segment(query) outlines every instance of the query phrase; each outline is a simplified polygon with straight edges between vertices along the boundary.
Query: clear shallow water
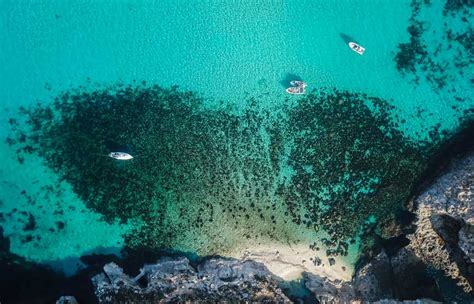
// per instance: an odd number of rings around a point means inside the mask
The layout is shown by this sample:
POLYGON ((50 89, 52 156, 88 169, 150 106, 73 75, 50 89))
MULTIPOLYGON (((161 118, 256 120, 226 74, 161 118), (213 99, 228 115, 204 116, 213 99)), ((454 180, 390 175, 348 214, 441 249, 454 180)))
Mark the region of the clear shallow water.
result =
MULTIPOLYGON (((442 129, 454 130, 462 113, 452 108, 455 104, 460 110, 472 108, 471 88, 467 82, 472 74, 456 78, 454 83, 460 95, 469 97, 462 103, 457 102, 448 87, 436 91, 426 80, 415 85, 397 70, 394 60, 398 44, 409 41, 407 28, 411 14, 410 1, 280 1, 255 6, 251 1, 217 2, 158 1, 154 2, 40 1, 2 1, 0 5, 0 65, 0 104, 7 110, 0 113, 1 136, 5 137, 9 131, 8 119, 18 107, 33 104, 38 100, 43 103, 62 90, 84 85, 140 81, 168 86, 175 85, 199 92, 210 106, 230 104, 243 109, 248 96, 261 96, 258 100, 264 107, 275 108, 294 103, 297 98, 286 99, 283 83, 290 73, 302 77, 314 89, 327 86, 372 95, 388 100, 395 108, 392 114, 406 121, 399 128, 414 141, 426 139, 431 127, 439 123, 442 129), (358 56, 347 47, 341 33, 353 38, 367 48, 365 56, 358 56), (416 115, 421 109, 425 115, 416 115)), ((36 221, 36 233, 42 238, 24 242, 30 232, 21 230, 28 215, 8 215, 2 225, 12 241, 12 251, 38 261, 47 261, 77 257, 99 247, 119 249, 123 244, 122 234, 130 230, 128 225, 108 224, 99 220, 100 216, 90 210, 64 185, 61 202, 45 196, 45 187, 57 178, 33 155, 27 166, 18 164, 14 150, 2 141, 0 149, 6 160, 0 164, 2 212, 7 213, 14 208, 34 214, 36 221), (22 190, 38 201, 30 205, 22 190), (71 205, 64 214, 55 214, 65 204, 71 205), (65 222, 64 228, 59 230, 57 222, 65 222)), ((435 4, 422 12, 421 17, 432 20, 431 26, 436 29, 439 12, 435 4)), ((429 31, 426 40, 439 40, 440 33, 429 31)))

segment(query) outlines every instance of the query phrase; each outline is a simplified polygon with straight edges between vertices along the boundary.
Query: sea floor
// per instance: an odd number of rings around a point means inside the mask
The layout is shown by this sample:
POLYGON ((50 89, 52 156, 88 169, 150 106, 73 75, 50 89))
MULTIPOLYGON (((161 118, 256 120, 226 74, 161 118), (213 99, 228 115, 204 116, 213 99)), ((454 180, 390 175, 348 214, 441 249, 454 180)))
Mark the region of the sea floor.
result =
MULTIPOLYGON (((308 92, 317 95, 333 89, 350 94, 373 96, 384 101, 385 114, 402 142, 412 147, 432 145, 441 142, 458 129, 462 121, 473 119, 472 25, 465 21, 472 17, 472 9, 448 7, 445 1, 391 1, 387 0, 301 1, 275 1, 257 5, 252 1, 217 2, 213 1, 84 1, 1 1, 0 6, 0 110, 0 154, 4 160, 0 163, 0 223, 11 242, 11 251, 34 261, 51 265, 67 273, 73 273, 81 264, 78 257, 93 253, 119 253, 130 235, 137 234, 144 223, 141 217, 105 219, 99 207, 84 199, 84 195, 74 190, 74 184, 37 153, 18 153, 19 146, 8 141, 15 129, 25 125, 28 117, 19 113, 20 108, 47 107, 65 92, 93 92, 105 87, 120 90, 121 86, 157 85, 166 88, 178 85, 180 91, 192 91, 201 99, 200 111, 223 112, 240 122, 250 109, 256 109, 256 124, 269 122, 267 115, 281 117, 273 121, 282 123, 293 108, 297 110, 303 97, 289 96, 284 92, 290 80, 302 79, 308 83, 308 92), (346 46, 351 39, 366 47, 366 53, 361 57, 346 46)), ((182 232, 175 238, 172 249, 209 254, 235 254, 248 244, 268 246, 268 240, 247 243, 235 232, 255 225, 257 233, 270 228, 253 217, 252 221, 230 225, 231 218, 222 217, 203 231, 182 232)), ((233 166, 241 169, 233 179, 245 182, 259 180, 259 166, 246 177, 248 162, 258 163, 258 155, 234 156, 239 151, 246 151, 243 145, 233 152, 233 166)), ((295 233, 290 239, 309 245, 326 237, 326 232, 286 227, 281 231, 295 233)), ((271 148, 270 136, 256 127, 257 132, 246 135, 253 147, 271 148)), ((359 254, 358 238, 351 247, 346 258, 347 272, 338 277, 347 277, 359 254)), ((274 178, 274 184, 294 176, 297 164, 288 163, 274 178)), ((358 191, 368 191, 378 183, 376 175, 371 181, 353 181, 352 186, 358 191)), ((293 157, 301 163, 312 148, 296 150, 287 145, 283 155, 291 155, 290 150, 303 153, 293 157)), ((226 195, 240 195, 239 204, 247 204, 244 191, 233 191, 229 193, 223 188, 216 188, 226 195)), ((327 187, 315 187, 321 200, 327 199, 334 183, 327 187)), ((305 146, 304 126, 293 122, 291 132, 304 134, 298 138, 305 146)), ((179 212, 168 206, 170 226, 179 212)), ((308 165, 304 174, 311 175, 314 168, 308 165)), ((340 134, 344 134, 345 125, 339 121, 340 134)), ((227 132, 222 138, 234 144, 227 132)), ((284 126, 276 124, 272 130, 283 130, 284 126)), ((168 193, 170 201, 180 192, 168 193)), ((331 160, 320 159, 322 168, 331 160)), ((420 152, 421 156, 428 157, 427 152, 420 152)), ((340 180, 351 180, 349 175, 340 180)), ((371 213, 365 215, 371 222, 371 213)), ((189 133, 200 133, 193 129, 189 133)))

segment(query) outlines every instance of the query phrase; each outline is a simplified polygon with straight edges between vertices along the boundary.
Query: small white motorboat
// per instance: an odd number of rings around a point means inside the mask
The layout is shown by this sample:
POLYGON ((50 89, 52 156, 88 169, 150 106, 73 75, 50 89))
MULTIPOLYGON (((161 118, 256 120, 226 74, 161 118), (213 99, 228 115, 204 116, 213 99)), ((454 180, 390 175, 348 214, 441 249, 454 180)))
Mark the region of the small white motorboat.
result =
POLYGON ((108 156, 115 159, 120 160, 128 160, 133 159, 133 155, 132 157, 130 154, 123 152, 111 152, 108 156))
POLYGON ((295 87, 299 87, 301 86, 305 87, 308 85, 303 81, 293 80, 295 81, 290 81, 290 84, 295 87))
POLYGON ((296 95, 300 95, 305 94, 305 88, 301 86, 299 87, 290 87, 286 89, 286 92, 290 94, 296 95))
POLYGON ((348 44, 351 49, 357 53, 361 55, 363 55, 365 51, 365 48, 354 42, 349 42, 348 44))
POLYGON ((292 86, 286 89, 286 92, 290 94, 296 95, 300 95, 305 94, 305 89, 307 85, 304 81, 303 81, 293 80, 295 81, 290 81, 290 83, 292 86))

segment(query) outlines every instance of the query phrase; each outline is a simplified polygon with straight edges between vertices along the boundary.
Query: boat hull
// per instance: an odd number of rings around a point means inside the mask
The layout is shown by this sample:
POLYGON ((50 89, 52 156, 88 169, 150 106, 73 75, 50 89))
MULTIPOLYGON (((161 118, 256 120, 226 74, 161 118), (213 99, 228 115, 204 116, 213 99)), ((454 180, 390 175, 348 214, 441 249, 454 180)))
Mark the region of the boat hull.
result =
POLYGON ((304 88, 296 87, 291 87, 286 89, 286 92, 293 95, 301 95, 305 94, 305 92, 304 88))
POLYGON ((361 46, 354 42, 349 42, 348 44, 349 46, 352 50, 360 55, 363 55, 365 51, 365 48, 361 46))
POLYGON ((124 152, 111 152, 108 156, 115 159, 120 160, 130 160, 134 157, 129 154, 124 152))
POLYGON ((296 80, 292 80, 294 81, 290 81, 290 83, 292 86, 286 89, 286 91, 288 94, 297 95, 301 95, 305 94, 305 89, 307 86, 307 85, 304 81, 296 80))

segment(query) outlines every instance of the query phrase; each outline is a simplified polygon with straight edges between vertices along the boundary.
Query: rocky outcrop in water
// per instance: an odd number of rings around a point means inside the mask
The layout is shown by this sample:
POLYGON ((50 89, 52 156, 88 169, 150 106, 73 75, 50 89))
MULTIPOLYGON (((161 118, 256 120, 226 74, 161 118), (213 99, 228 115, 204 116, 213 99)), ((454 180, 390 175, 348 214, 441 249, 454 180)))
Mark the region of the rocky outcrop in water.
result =
MULTIPOLYGON (((254 261, 217 258, 208 259, 194 268, 186 257, 179 258, 165 258, 154 264, 145 265, 135 278, 129 277, 116 263, 110 263, 104 266, 103 271, 92 279, 99 303, 136 302, 169 303, 204 301, 211 302, 289 303, 296 302, 283 292, 281 287, 283 282, 268 271, 266 267, 254 261)), ((426 298, 440 299, 435 290, 430 290, 429 285, 420 280, 419 270, 425 266, 408 250, 401 250, 397 256, 390 258, 383 252, 359 271, 352 282, 333 281, 308 273, 303 276, 305 286, 319 303, 350 303, 359 301, 379 303, 440 303, 426 298), (414 301, 396 301, 396 298, 423 299, 414 301)))
POLYGON ((448 276, 458 281, 459 285, 467 292, 472 292, 474 280, 473 248, 474 200, 474 152, 464 158, 453 163, 448 172, 440 177, 420 195, 415 199, 417 219, 415 233, 407 237, 411 240, 408 247, 426 264, 443 272, 448 276))
POLYGON ((262 264, 251 261, 230 260, 219 258, 212 258, 200 264, 195 268, 191 266, 189 260, 185 257, 176 259, 164 259, 155 264, 145 265, 138 276, 133 278, 125 274, 121 268, 114 263, 110 263, 104 266, 104 272, 95 276, 93 282, 98 299, 100 303, 148 302, 153 303, 175 303, 188 301, 229 302, 292 303, 277 286, 277 280, 262 264))
POLYGON ((409 249, 403 248, 393 255, 389 255, 384 251, 381 252, 367 264, 358 270, 355 275, 353 281, 353 285, 355 289, 356 298, 366 301, 376 301, 382 299, 409 299, 428 298, 438 300, 443 300, 437 289, 435 281, 426 274, 426 265, 409 249))
POLYGON ((450 303, 454 299, 462 304, 472 293, 474 268, 473 264, 474 246, 474 152, 464 157, 453 161, 444 174, 440 176, 414 199, 412 211, 416 214, 413 233, 405 235, 409 241, 398 248, 382 249, 357 270, 351 283, 332 282, 312 275, 305 275, 306 285, 323 303, 343 303, 355 300, 383 303, 403 303, 390 299, 409 300, 422 299, 415 303, 432 303, 432 299, 450 303), (453 292, 448 295, 440 279, 440 275, 454 280, 468 294, 453 299, 453 292))

